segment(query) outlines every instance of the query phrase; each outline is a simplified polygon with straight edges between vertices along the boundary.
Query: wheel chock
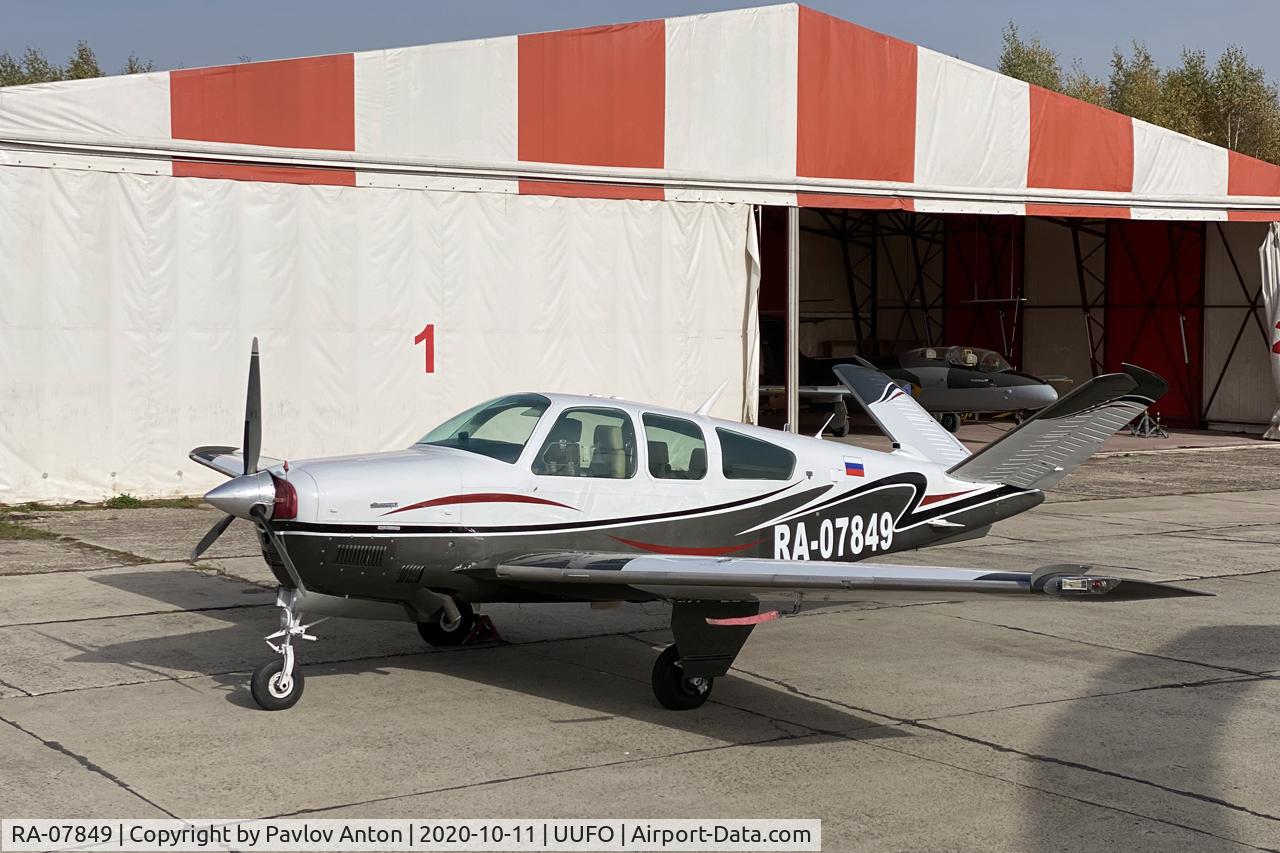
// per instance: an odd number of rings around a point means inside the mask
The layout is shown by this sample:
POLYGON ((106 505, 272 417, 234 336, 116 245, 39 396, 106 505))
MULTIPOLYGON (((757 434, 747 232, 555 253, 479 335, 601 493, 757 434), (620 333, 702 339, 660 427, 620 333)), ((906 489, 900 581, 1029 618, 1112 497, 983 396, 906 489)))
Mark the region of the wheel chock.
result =
POLYGON ((501 636, 491 618, 485 614, 476 614, 475 623, 467 637, 463 641, 462 645, 480 644, 490 642, 501 642, 501 636))

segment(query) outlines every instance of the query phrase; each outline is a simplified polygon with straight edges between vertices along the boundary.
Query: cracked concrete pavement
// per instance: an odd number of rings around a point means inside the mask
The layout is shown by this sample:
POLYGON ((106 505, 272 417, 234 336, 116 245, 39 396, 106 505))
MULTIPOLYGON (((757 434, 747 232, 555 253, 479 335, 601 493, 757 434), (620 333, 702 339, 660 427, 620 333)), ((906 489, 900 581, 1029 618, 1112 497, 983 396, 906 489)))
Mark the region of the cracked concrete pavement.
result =
POLYGON ((24 521, 59 538, 0 542, 0 815, 12 817, 323 816, 406 817, 820 817, 827 850, 1280 850, 1280 575, 1273 556, 1280 536, 1280 452, 1268 448, 1116 456, 1095 460, 1071 476, 1043 507, 997 526, 987 539, 897 556, 898 561, 1017 568, 1077 560, 1213 592, 1216 597, 1127 602, 952 599, 910 603, 887 597, 800 614, 759 628, 706 707, 683 715, 658 708, 647 685, 653 656, 670 638, 663 606, 592 610, 587 605, 487 606, 505 636, 502 644, 446 650, 425 649, 410 625, 335 620, 316 627, 321 641, 301 648, 307 691, 295 710, 273 714, 256 710, 246 692, 247 671, 269 653, 261 638, 277 625, 269 584, 248 525, 235 524, 197 569, 181 559, 217 515, 208 509, 36 512, 24 521))

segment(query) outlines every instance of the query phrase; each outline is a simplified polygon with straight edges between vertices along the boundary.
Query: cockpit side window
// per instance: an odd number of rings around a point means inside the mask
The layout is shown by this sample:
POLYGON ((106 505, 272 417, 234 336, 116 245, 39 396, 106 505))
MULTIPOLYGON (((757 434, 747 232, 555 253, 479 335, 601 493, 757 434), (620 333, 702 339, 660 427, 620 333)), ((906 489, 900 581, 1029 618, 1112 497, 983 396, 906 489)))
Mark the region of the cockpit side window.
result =
POLYGON ((645 413, 642 417, 647 445, 649 473, 656 479, 699 480, 705 478, 707 466, 706 442, 701 429, 693 422, 684 419, 645 413))
POLYGON ((517 394, 496 399, 475 406, 450 419, 428 433, 416 444, 446 447, 467 451, 509 463, 516 462, 546 409, 550 406, 550 399, 536 394, 517 394))
POLYGON ((765 441, 717 427, 716 432, 720 440, 723 472, 726 479, 775 480, 788 480, 793 474, 796 458, 790 451, 765 441))
POLYGON ((535 475, 618 479, 632 478, 636 472, 636 436, 630 417, 623 411, 610 408, 583 407, 565 410, 556 421, 532 463, 532 471, 535 475))

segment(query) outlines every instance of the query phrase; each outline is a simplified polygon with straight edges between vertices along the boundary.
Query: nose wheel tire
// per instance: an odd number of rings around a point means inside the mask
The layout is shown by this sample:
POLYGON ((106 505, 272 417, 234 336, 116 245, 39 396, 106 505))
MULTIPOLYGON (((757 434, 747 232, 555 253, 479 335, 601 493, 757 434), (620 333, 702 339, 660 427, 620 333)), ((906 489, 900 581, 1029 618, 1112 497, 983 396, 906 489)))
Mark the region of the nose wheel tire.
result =
POLYGON ((945 430, 951 433, 956 433, 960 425, 960 416, 955 413, 944 413, 939 418, 941 424, 945 430))
POLYGON ((673 643, 659 655, 654 665, 652 673, 652 688, 656 697, 661 705, 670 710, 691 710, 702 706, 711 694, 714 679, 709 677, 686 678, 677 647, 673 643))
POLYGON ((252 697, 261 708, 271 711, 288 709, 297 703, 303 693, 304 685, 304 676, 295 666, 290 676, 284 676, 284 658, 277 657, 266 662, 255 669, 252 675, 250 686, 252 697))
POLYGON ((476 623, 476 616, 470 604, 461 600, 454 600, 461 618, 451 622, 446 612, 442 609, 432 620, 417 623, 418 631, 425 642, 432 646, 452 646, 461 644, 471 633, 476 623))

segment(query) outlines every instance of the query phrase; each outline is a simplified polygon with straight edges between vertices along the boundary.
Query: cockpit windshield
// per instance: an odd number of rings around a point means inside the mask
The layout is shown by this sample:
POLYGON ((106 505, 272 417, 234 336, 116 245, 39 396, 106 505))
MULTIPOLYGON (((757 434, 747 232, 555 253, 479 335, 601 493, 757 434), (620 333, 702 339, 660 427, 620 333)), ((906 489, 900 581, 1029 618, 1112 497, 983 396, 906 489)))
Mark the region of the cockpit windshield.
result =
POLYGON ((509 463, 516 462, 543 414, 550 405, 550 399, 536 394, 519 394, 502 397, 480 404, 448 420, 425 435, 416 445, 430 445, 453 448, 475 453, 509 463))
POLYGON ((978 370, 990 373, 1010 371, 1012 367, 998 352, 976 347, 953 346, 951 347, 929 347, 909 351, 906 355, 929 361, 945 361, 952 366, 978 370))

